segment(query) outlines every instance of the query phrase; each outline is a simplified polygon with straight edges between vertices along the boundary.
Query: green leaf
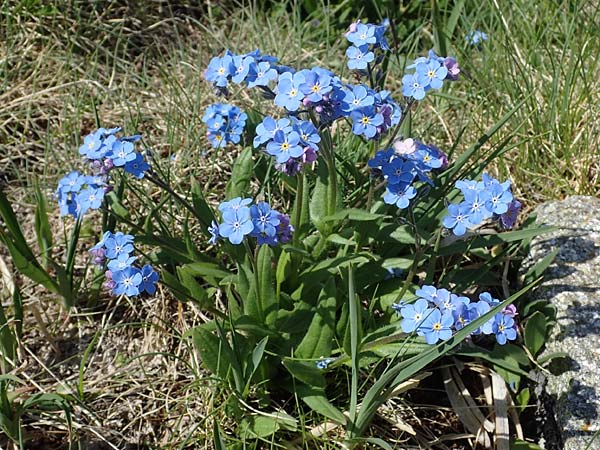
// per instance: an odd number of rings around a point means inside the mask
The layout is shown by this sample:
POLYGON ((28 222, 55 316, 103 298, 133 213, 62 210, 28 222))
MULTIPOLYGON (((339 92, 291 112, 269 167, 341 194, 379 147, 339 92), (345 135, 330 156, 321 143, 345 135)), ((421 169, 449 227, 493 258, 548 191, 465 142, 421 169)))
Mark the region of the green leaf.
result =
POLYGON ((269 245, 261 245, 259 249, 257 257, 258 284, 257 294, 264 320, 266 324, 272 324, 276 321, 279 307, 273 277, 272 263, 273 253, 269 245))
POLYGON ((245 390, 247 391, 254 375, 260 364, 264 355, 264 353, 268 340, 268 336, 262 339, 255 347, 251 354, 249 363, 246 367, 246 371, 245 376, 247 384, 245 390))
POLYGON ((517 439, 515 440, 510 442, 510 450, 542 450, 542 448, 536 444, 517 439))
MULTIPOLYGON (((502 232, 497 234, 481 235, 467 241, 461 240, 445 246, 443 240, 437 253, 440 256, 446 256, 454 254, 461 254, 469 250, 481 248, 488 248, 496 245, 519 241, 553 231, 557 228, 551 227, 538 228, 515 231, 502 232)), ((450 242, 457 238, 451 237, 450 242)))
POLYGON ((349 208, 336 212, 335 214, 323 217, 322 221, 332 221, 336 222, 341 221, 345 219, 352 221, 360 222, 367 221, 375 221, 387 217, 386 215, 380 214, 376 214, 369 212, 365 210, 353 208, 349 208))
POLYGON ((524 277, 524 283, 526 284, 531 282, 543 275, 547 268, 552 263, 560 250, 560 246, 552 251, 547 255, 543 258, 535 263, 527 272, 524 277))
POLYGON ((295 393, 313 410, 329 419, 341 424, 345 424, 347 420, 343 413, 332 404, 329 401, 326 396, 323 388, 319 388, 301 383, 295 383, 295 393))
POLYGON ((251 147, 246 147, 241 152, 234 163, 231 175, 228 183, 226 187, 226 198, 230 199, 237 197, 246 197, 249 190, 251 180, 254 166, 251 147))
POLYGON ((297 420, 283 411, 280 411, 266 415, 258 414, 245 418, 242 424, 242 436, 260 438, 265 438, 272 435, 281 429, 292 431, 296 431, 297 427, 297 420))
POLYGON ((213 373, 222 379, 226 379, 227 375, 232 363, 230 356, 223 348, 224 344, 218 336, 207 330, 204 327, 200 326, 193 329, 191 333, 194 345, 205 367, 213 373))
POLYGON ((530 398, 530 392, 529 388, 523 388, 516 396, 516 402, 518 406, 520 406, 521 411, 522 411, 528 406, 530 398))
POLYGON ((194 273, 190 270, 188 266, 181 266, 177 268, 177 272, 178 278, 181 283, 186 289, 189 297, 195 301, 200 307, 204 307, 208 305, 208 295, 205 289, 196 281, 194 273))
POLYGON ((34 191, 36 202, 36 206, 34 218, 34 223, 38 245, 42 258, 43 263, 46 268, 49 266, 49 262, 53 240, 52 231, 49 223, 47 211, 47 203, 45 198, 40 189, 37 180, 34 185, 34 191))
POLYGON ((128 219, 130 216, 129 212, 120 200, 115 191, 112 191, 105 195, 106 201, 111 210, 118 216, 122 218, 128 219))
POLYGON ((317 177, 315 185, 312 191, 312 194, 309 205, 309 213, 311 222, 325 235, 329 234, 329 228, 330 224, 327 224, 324 219, 328 216, 328 206, 330 202, 329 196, 331 195, 329 186, 330 182, 328 172, 326 161, 320 157, 317 166, 317 177))
POLYGON ((291 358, 284 358, 283 363, 287 370, 296 378, 307 385, 324 389, 326 385, 322 370, 316 367, 314 360, 309 362, 296 360, 291 358))
POLYGON ((539 358, 537 360, 538 363, 543 366, 551 362, 556 359, 564 359, 569 357, 569 353, 560 351, 559 352, 555 352, 547 354, 545 354, 539 358))
POLYGON ((320 357, 329 356, 331 352, 331 348, 335 332, 336 302, 336 286, 333 278, 329 278, 327 282, 320 292, 313 318, 304 337, 298 346, 294 354, 299 358, 312 359, 316 359, 320 357))
POLYGON ((221 429, 216 420, 214 420, 213 423, 213 432, 214 444, 215 450, 227 450, 225 441, 223 437, 221 429))
POLYGON ((203 231, 205 235, 209 235, 208 231, 208 227, 215 218, 212 209, 208 205, 206 201, 200 184, 197 179, 193 178, 191 184, 192 204, 194 209, 195 215, 199 220, 203 231))
POLYGON ((542 348, 546 340, 546 335, 547 331, 546 326, 546 317, 539 311, 531 315, 526 322, 524 332, 524 341, 531 354, 535 356, 542 348))

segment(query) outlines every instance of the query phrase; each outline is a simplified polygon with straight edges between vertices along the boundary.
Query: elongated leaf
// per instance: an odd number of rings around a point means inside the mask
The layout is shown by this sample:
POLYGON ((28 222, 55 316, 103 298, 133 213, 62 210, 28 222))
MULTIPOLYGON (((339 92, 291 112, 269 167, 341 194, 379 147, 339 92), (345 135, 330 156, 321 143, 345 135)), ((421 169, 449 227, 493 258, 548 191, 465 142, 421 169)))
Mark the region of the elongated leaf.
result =
POLYGON ((187 271, 195 276, 202 277, 211 284, 218 287, 220 281, 225 278, 230 276, 232 274, 226 270, 218 264, 210 262, 195 262, 193 263, 189 263, 185 265, 187 271))
POLYGON ((432 20, 433 26, 433 30, 435 46, 436 53, 440 55, 447 55, 447 50, 445 30, 442 14, 439 8, 437 0, 431 0, 432 20))
POLYGON ((345 424, 347 420, 343 413, 332 404, 326 397, 324 389, 300 383, 296 383, 295 387, 295 391, 300 398, 313 410, 329 419, 341 424, 345 424))
POLYGON ((248 193, 252 176, 254 164, 252 156, 252 147, 245 147, 238 156, 233 166, 232 174, 226 187, 226 196, 228 199, 236 197, 245 197, 248 193))
POLYGON ((480 235, 468 241, 463 241, 455 242, 445 246, 443 241, 438 250, 438 256, 447 256, 453 254, 463 253, 468 249, 486 248, 501 244, 519 241, 535 236, 554 231, 555 227, 544 227, 531 229, 504 232, 496 234, 480 235))
POLYGON ((213 434, 214 444, 215 450, 227 450, 225 441, 223 437, 221 429, 216 420, 214 420, 213 425, 213 434))
POLYGON ((43 264, 47 269, 49 265, 49 259, 51 255, 51 250, 53 241, 51 228, 48 219, 46 198, 42 193, 37 182, 34 184, 34 191, 36 202, 36 206, 34 218, 34 222, 38 246, 41 253, 43 264))
POLYGON ((359 222, 368 221, 366 222, 379 220, 388 216, 381 214, 375 214, 364 210, 353 208, 349 208, 336 212, 335 214, 323 217, 322 221, 340 221, 346 219, 353 221, 359 222))
POLYGON ((12 237, 0 230, 0 239, 7 247, 11 255, 14 265, 18 271, 32 280, 42 285, 47 289, 52 292, 60 295, 60 290, 58 285, 54 279, 41 267, 33 255, 30 249, 22 253, 22 246, 17 244, 12 237))
POLYGON ((326 385, 322 370, 317 367, 314 361, 302 361, 290 358, 284 358, 283 363, 286 368, 295 378, 309 386, 311 386, 324 389, 326 385))
POLYGON ((17 343, 16 338, 10 327, 2 306, 0 302, 0 368, 2 373, 6 373, 10 371, 15 360, 15 354, 17 343))
POLYGON ((199 284, 195 278, 194 273, 190 270, 188 266, 182 266, 177 268, 177 272, 179 280, 182 286, 186 288, 190 298, 194 300, 200 307, 205 307, 208 303, 208 295, 205 289, 199 284))
POLYGON ((276 321, 279 307, 273 276, 272 261, 273 253, 269 245, 261 245, 257 257, 257 267, 259 284, 257 292, 259 301, 261 305, 261 309, 265 323, 272 324, 276 321))
POLYGON ((295 354, 298 358, 315 359, 325 356, 329 356, 331 352, 331 348, 335 331, 336 303, 336 287, 333 277, 329 279, 321 291, 317 303, 314 316, 303 339, 297 347, 295 354))
POLYGON ((534 357, 541 349, 545 343, 547 334, 546 319, 542 313, 538 311, 531 315, 527 320, 524 331, 524 338, 525 344, 534 357))
POLYGON ((224 350, 223 345, 228 345, 223 343, 219 337, 201 326, 193 329, 191 333, 194 345, 202 361, 206 368, 223 379, 226 379, 229 370, 230 370, 232 362, 227 351, 224 350))
POLYGON ((215 218, 212 209, 208 205, 205 199, 200 183, 194 178, 191 183, 192 204, 195 212, 195 216, 199 219, 204 234, 208 236, 208 227, 215 218))
POLYGON ((263 358, 265 349, 268 342, 268 336, 262 339, 255 347, 250 356, 250 360, 246 367, 246 371, 245 376, 247 384, 246 385, 246 390, 248 390, 253 377, 261 362, 263 358))
POLYGON ((324 219, 328 216, 328 212, 330 201, 330 181, 328 175, 327 165, 324 158, 319 158, 317 169, 317 178, 311 197, 309 205, 311 222, 324 234, 328 236, 330 224, 326 223, 324 219))
POLYGON ((527 272, 524 277, 524 283, 527 284, 543 275, 543 274, 551 263, 552 263, 557 255, 560 251, 560 246, 552 251, 547 255, 543 258, 535 263, 527 272))

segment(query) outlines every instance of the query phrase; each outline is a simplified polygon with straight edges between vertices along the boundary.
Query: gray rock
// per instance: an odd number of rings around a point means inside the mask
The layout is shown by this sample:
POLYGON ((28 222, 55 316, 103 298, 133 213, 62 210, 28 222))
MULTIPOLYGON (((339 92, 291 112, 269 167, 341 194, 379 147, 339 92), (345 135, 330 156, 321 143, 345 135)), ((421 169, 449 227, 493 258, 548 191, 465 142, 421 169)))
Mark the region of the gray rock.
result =
MULTIPOLYGON (((557 308, 557 324, 547 345, 546 353, 565 352, 569 355, 561 366, 552 368, 553 375, 548 376, 548 391, 555 399, 555 412, 566 450, 584 450, 600 426, 600 199, 592 197, 574 196, 564 200, 542 204, 536 209, 537 223, 555 226, 559 230, 536 237, 532 242, 531 251, 524 266, 539 260, 556 248, 560 249, 555 261, 546 272, 544 282, 535 290, 535 297, 550 300, 557 308)), ((600 435, 588 448, 592 450, 600 450, 600 435)))

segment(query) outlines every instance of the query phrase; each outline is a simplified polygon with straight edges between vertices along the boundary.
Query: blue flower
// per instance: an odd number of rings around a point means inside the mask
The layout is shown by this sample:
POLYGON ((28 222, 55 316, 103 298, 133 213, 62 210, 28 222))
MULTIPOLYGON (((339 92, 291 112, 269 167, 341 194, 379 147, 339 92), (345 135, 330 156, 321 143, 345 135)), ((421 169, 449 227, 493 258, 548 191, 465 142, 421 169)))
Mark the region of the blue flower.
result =
POLYGON ((242 215, 249 214, 249 210, 248 205, 252 202, 252 198, 246 198, 242 199, 241 197, 237 197, 228 201, 224 201, 219 205, 218 209, 224 213, 229 210, 236 211, 240 211, 242 215))
POLYGON ((417 74, 419 83, 424 86, 428 86, 434 89, 439 89, 443 86, 443 81, 446 77, 448 72, 447 68, 440 63, 434 60, 432 60, 427 63, 419 63, 416 67, 416 74, 417 74))
POLYGON ((352 131, 355 135, 363 135, 368 139, 372 138, 378 133, 377 127, 383 125, 383 118, 381 114, 377 113, 374 107, 366 107, 354 111, 349 115, 353 122, 352 131))
POLYGON ((107 155, 111 159, 113 164, 118 167, 127 165, 125 163, 135 160, 136 156, 133 143, 127 141, 117 140, 112 147, 112 151, 107 155))
POLYGON ((326 71, 317 71, 316 68, 312 70, 304 72, 304 82, 299 85, 299 88, 304 95, 304 97, 313 103, 317 103, 321 101, 324 95, 328 94, 332 90, 331 81, 331 75, 326 71))
POLYGON ((346 37, 350 42, 356 46, 360 46, 368 44, 373 44, 377 43, 376 31, 376 27, 372 25, 368 24, 358 24, 353 32, 348 33, 346 37))
POLYGON ((491 212, 495 214, 503 214, 507 212, 509 204, 513 201, 513 197, 510 191, 505 189, 500 183, 494 183, 488 190, 490 196, 485 205, 487 209, 491 212))
POLYGON ((287 134, 292 131, 292 127, 288 118, 284 118, 277 120, 267 115, 260 124, 256 127, 256 136, 254 139, 253 144, 255 148, 273 139, 278 130, 287 134))
POLYGON ((211 238, 209 239, 209 243, 213 245, 217 243, 220 237, 219 232, 219 227, 217 223, 213 220, 211 224, 208 228, 209 233, 211 234, 211 238))
POLYGON ((411 333, 416 330, 418 334, 422 335, 421 333, 420 326, 425 318, 434 311, 430 307, 426 299, 418 299, 415 303, 407 305, 401 308, 401 314, 403 318, 401 325, 403 332, 407 333, 411 333))
POLYGON ((416 189, 412 185, 400 184, 395 185, 393 184, 387 184, 386 191, 383 197, 385 204, 394 204, 400 209, 404 209, 408 207, 411 199, 415 197, 417 193, 416 189))
POLYGON ((105 194, 104 188, 97 188, 89 186, 82 190, 77 196, 76 200, 81 206, 81 210, 85 212, 89 209, 96 209, 100 208, 103 199, 105 194))
POLYGON ((505 345, 508 340, 515 340, 517 335, 515 327, 515 323, 513 318, 501 313, 495 315, 492 327, 493 333, 495 334, 497 342, 501 345, 505 345))
POLYGON ((492 213, 486 207, 486 203, 490 196, 489 192, 483 191, 469 190, 464 193, 465 201, 461 203, 461 204, 468 208, 469 221, 473 226, 478 225, 488 218, 492 216, 492 213))
POLYGON ((407 162, 400 158, 393 158, 389 163, 382 165, 382 172, 387 178, 389 184, 409 184, 414 180, 414 175, 412 172, 413 165, 407 162))
POLYGON ((344 91, 344 95, 343 99, 344 103, 344 111, 348 112, 365 107, 370 106, 374 104, 375 100, 374 96, 370 94, 369 90, 365 86, 361 85, 356 85, 352 90, 348 90, 344 91))
POLYGON ((318 133, 318 131, 311 121, 303 121, 293 118, 294 121, 293 126, 293 130, 299 134, 301 142, 304 146, 308 146, 317 147, 317 145, 321 140, 320 136, 318 133))
POLYGON ((377 151, 374 157, 368 161, 368 166, 372 168, 381 168, 389 164, 391 159, 394 155, 393 149, 385 149, 383 150, 377 151))
POLYGON ((317 361, 316 362, 316 366, 317 368, 322 370, 327 369, 328 365, 332 363, 334 361, 330 358, 322 358, 317 361))
POLYGON ((269 62, 265 61, 255 64, 251 64, 249 73, 246 79, 250 88, 257 86, 267 86, 270 81, 277 79, 278 74, 276 70, 272 68, 269 62))
POLYGON ((277 94, 274 101, 276 105, 285 108, 289 111, 296 111, 299 107, 304 97, 304 95, 300 88, 300 86, 305 82, 304 74, 300 73, 292 74, 287 72, 280 75, 279 77, 277 89, 277 94))
POLYGON ((147 264, 142 267, 141 271, 142 281, 139 287, 139 292, 146 292, 152 296, 156 291, 156 284, 159 280, 159 276, 150 265, 147 264))
POLYGON ((107 267, 114 273, 125 269, 129 267, 132 267, 133 263, 137 260, 137 257, 128 255, 127 253, 122 253, 115 259, 110 260, 107 267))
POLYGON ((449 215, 445 216, 442 222, 445 227, 452 230, 455 235, 460 236, 464 235, 466 231, 467 227, 470 223, 469 209, 468 205, 463 205, 449 204, 448 209, 449 215))
POLYGON ((228 239, 232 244, 236 245, 241 243, 245 235, 250 234, 254 229, 254 225, 250 217, 249 210, 247 207, 242 207, 236 210, 232 209, 228 209, 223 212, 223 217, 224 223, 219 225, 219 234, 223 237, 228 239))
POLYGON ((276 228, 279 224, 280 220, 277 212, 272 210, 266 202, 260 202, 256 205, 252 205, 250 208, 250 213, 254 227, 252 235, 259 236, 265 235, 273 238, 276 234, 276 228))
POLYGON ((89 134, 85 136, 83 145, 79 148, 79 152, 82 156, 86 156, 90 159, 96 159, 98 150, 103 146, 103 140, 104 134, 102 129, 89 134))
POLYGON ((363 45, 358 47, 352 46, 348 47, 346 51, 346 55, 348 59, 347 65, 349 69, 354 70, 363 70, 367 69, 368 64, 374 61, 375 57, 374 53, 369 50, 367 45, 363 45))
POLYGON ((147 172, 150 168, 149 164, 146 162, 142 154, 136 152, 135 159, 131 160, 126 163, 124 168, 125 172, 129 173, 140 179, 144 177, 146 170, 147 172))
POLYGON ((134 249, 132 242, 133 242, 133 236, 124 234, 120 232, 118 232, 111 236, 106 238, 104 245, 106 249, 106 256, 110 259, 114 259, 118 258, 120 254, 125 254, 129 255, 134 249))
POLYGON ((435 344, 440 340, 448 340, 452 335, 451 327, 454 321, 451 313, 446 311, 443 315, 438 309, 433 309, 433 311, 425 318, 420 327, 421 331, 424 335, 427 343, 431 345, 435 344))
POLYGON ((115 284, 113 290, 113 295, 125 295, 129 297, 140 295, 139 287, 143 280, 142 274, 141 274, 139 269, 132 267, 128 267, 125 269, 112 274, 112 280, 115 284))
POLYGON ((478 30, 475 30, 471 31, 465 35, 465 40, 466 40, 468 44, 479 47, 483 42, 488 40, 488 36, 485 32, 478 30))
POLYGON ((411 97, 417 100, 422 100, 425 96, 425 88, 426 86, 422 84, 417 74, 407 74, 402 78, 403 86, 402 92, 405 97, 411 97))
POLYGON ((237 84, 239 84, 243 82, 248 74, 250 69, 250 65, 254 62, 254 58, 249 56, 234 56, 232 62, 235 69, 232 75, 231 81, 237 84))
POLYGON ((226 87, 228 82, 228 77, 234 74, 236 69, 233 63, 233 58, 229 55, 225 55, 222 57, 213 57, 210 62, 205 72, 205 77, 207 81, 213 82, 214 85, 218 87, 226 87))
POLYGON ((285 163, 291 158, 297 158, 303 155, 303 148, 299 145, 300 141, 300 137, 297 132, 293 131, 286 135, 281 131, 277 131, 273 140, 267 144, 266 151, 269 154, 276 157, 277 163, 285 163))

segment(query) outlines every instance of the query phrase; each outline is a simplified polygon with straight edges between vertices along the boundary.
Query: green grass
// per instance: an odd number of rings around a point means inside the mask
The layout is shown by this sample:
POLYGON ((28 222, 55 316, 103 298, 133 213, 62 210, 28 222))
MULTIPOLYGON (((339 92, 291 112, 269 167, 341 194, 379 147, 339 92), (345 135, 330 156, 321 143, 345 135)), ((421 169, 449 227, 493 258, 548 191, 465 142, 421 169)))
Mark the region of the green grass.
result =
MULTIPOLYGON (((200 155, 208 146, 201 117, 206 106, 217 100, 201 75, 211 57, 227 48, 239 53, 256 49, 278 56, 283 64, 298 67, 320 65, 347 76, 342 57, 346 45, 343 26, 355 18, 346 1, 337 6, 320 5, 308 20, 297 5, 273 6, 267 13, 258 3, 220 7, 187 7, 175 10, 164 3, 117 5, 116 1, 85 8, 81 2, 3 1, 0 13, 0 183, 19 207, 25 229, 31 227, 32 179, 39 179, 43 192, 50 197, 60 176, 80 164, 77 149, 84 135, 96 127, 97 117, 104 126, 123 125, 127 133, 139 131, 177 190, 186 195, 191 177, 199 180, 208 191, 209 200, 216 204, 237 153, 228 150, 200 155)), ((466 1, 452 36, 446 36, 451 54, 455 55, 463 68, 463 80, 422 103, 413 124, 414 135, 445 150, 456 144, 457 154, 468 147, 491 125, 528 95, 523 106, 485 150, 514 133, 507 152, 490 170, 513 180, 515 192, 531 207, 540 202, 573 194, 600 195, 600 126, 597 118, 600 101, 600 88, 596 80, 600 50, 598 7, 588 1, 515 1, 466 1), (480 50, 467 45, 462 36, 472 29, 481 29, 491 37, 480 50)), ((85 371, 84 385, 94 387, 79 407, 79 425, 109 427, 110 408, 132 408, 131 428, 144 428, 137 415, 159 424, 144 438, 156 448, 193 448, 211 440, 213 419, 226 429, 230 428, 226 389, 199 369, 195 354, 179 340, 186 330, 205 319, 194 307, 175 305, 162 295, 156 303, 137 305, 106 305, 107 309, 96 316, 79 318, 69 332, 80 338, 101 323, 102 337, 121 329, 123 339, 134 334, 137 344, 113 360, 92 350, 92 363, 85 371), (156 351, 165 358, 157 367, 144 365, 156 351), (104 363, 115 363, 118 369, 103 378, 104 363), (186 420, 160 423, 174 411, 186 420), (132 373, 139 377, 139 393, 131 389, 132 373), (150 413, 139 405, 151 404, 150 413)), ((412 59, 433 47, 435 34, 428 5, 421 6, 422 22, 414 19, 415 10, 405 6, 396 18, 406 34, 400 43, 401 58, 391 60, 388 80, 398 96, 405 58, 412 59)), ((61 372, 61 361, 28 375, 41 387, 51 390, 63 386, 47 373, 61 372)), ((61 313, 50 310, 45 318, 52 335, 64 336, 61 313)), ((305 429, 296 442, 301 448, 326 448, 330 444, 312 437, 305 429)), ((31 319, 26 325, 25 347, 37 352, 35 326, 31 319)), ((245 91, 234 96, 238 105, 250 107, 254 99, 245 91)), ((299 403, 288 407, 299 414, 300 423, 311 423, 299 403)), ((24 293, 32 302, 37 292, 25 282, 24 293)), ((441 23, 449 21, 450 11, 441 7, 441 23)), ((56 415, 53 425, 64 431, 64 421, 56 415)), ((54 216, 55 232, 62 233, 62 223, 54 216)), ((121 439, 124 432, 107 436, 107 440, 121 439)), ((138 183, 138 194, 140 198, 148 188, 138 183)), ((180 223, 175 210, 170 225, 180 223)), ((149 192, 154 199, 158 193, 150 187, 149 192)))

